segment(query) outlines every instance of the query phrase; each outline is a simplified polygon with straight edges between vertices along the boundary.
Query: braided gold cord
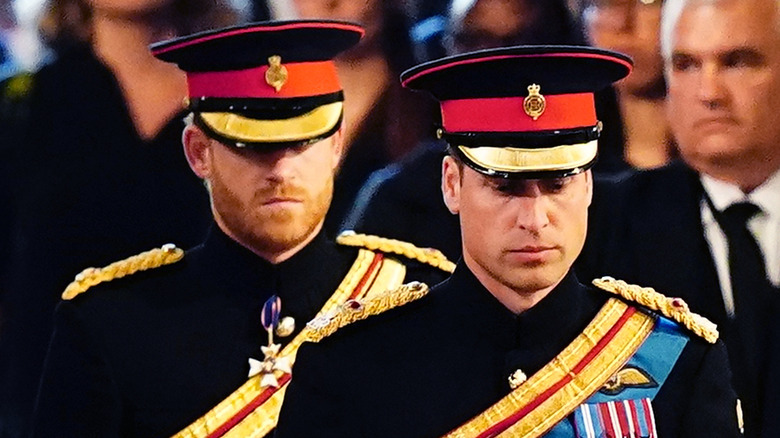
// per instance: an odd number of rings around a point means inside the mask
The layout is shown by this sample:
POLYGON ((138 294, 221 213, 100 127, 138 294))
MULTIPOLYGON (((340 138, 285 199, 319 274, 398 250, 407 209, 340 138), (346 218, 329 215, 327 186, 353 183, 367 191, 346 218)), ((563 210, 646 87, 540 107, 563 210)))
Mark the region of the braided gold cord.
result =
POLYGON ((420 248, 410 243, 398 240, 379 237, 374 235, 358 234, 352 231, 344 231, 337 237, 336 242, 341 245, 350 246, 362 247, 373 251, 377 250, 381 252, 402 255, 410 259, 419 261, 437 268, 449 273, 453 272, 455 268, 455 264, 449 260, 445 255, 438 250, 433 248, 420 248))
POLYGON ((111 264, 103 268, 87 268, 77 275, 72 283, 68 285, 62 295, 62 300, 69 300, 98 284, 138 272, 174 263, 182 259, 184 255, 184 251, 172 244, 167 244, 162 247, 148 251, 111 264))
POLYGON ((611 277, 604 277, 593 280, 593 284, 602 289, 648 308, 659 312, 666 317, 678 322, 710 343, 715 343, 719 335, 716 325, 701 315, 691 312, 684 300, 677 298, 666 297, 652 288, 629 284, 624 281, 615 279, 611 277))
POLYGON ((428 285, 418 282, 412 282, 363 301, 359 300, 350 300, 339 307, 335 313, 318 317, 309 322, 306 327, 310 329, 308 340, 312 342, 318 342, 345 326, 419 299, 426 295, 429 291, 428 285))

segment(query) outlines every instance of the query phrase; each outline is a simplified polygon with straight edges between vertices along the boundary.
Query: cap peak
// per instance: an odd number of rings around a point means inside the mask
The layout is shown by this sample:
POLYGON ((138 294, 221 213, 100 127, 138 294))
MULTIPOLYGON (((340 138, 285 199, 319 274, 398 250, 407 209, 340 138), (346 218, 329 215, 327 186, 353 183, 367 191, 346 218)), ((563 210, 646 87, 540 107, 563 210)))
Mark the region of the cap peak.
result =
POLYGON ((442 129, 438 135, 448 141, 454 153, 475 170, 490 176, 521 177, 565 176, 583 171, 596 161, 596 142, 601 129, 595 110, 595 93, 628 75, 632 67, 631 59, 620 53, 583 46, 515 46, 465 53, 428 62, 409 69, 401 75, 402 84, 409 89, 429 92, 441 103, 442 129))

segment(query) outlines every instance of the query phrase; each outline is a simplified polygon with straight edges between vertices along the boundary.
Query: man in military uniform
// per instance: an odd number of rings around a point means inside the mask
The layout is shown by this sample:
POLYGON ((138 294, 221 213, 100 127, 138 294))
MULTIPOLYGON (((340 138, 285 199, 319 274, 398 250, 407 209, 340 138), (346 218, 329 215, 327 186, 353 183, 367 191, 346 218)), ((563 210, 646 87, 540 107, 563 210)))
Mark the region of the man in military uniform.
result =
POLYGON ((730 383, 726 352, 713 325, 689 310, 683 301, 610 278, 597 279, 591 287, 580 284, 570 268, 583 246, 592 188, 590 168, 595 160, 600 124, 595 115, 592 93, 629 74, 631 63, 624 55, 588 48, 527 46, 476 52, 429 62, 404 73, 402 80, 407 87, 431 92, 441 103, 444 127, 440 132, 451 148, 442 165, 442 189, 448 209, 461 217, 463 257, 451 278, 430 290, 425 285, 411 284, 379 297, 354 302, 331 315, 311 321, 313 343, 301 348, 296 376, 288 392, 277 431, 278 438, 310 436, 357 437, 632 437, 730 437, 738 435, 737 400, 730 383))
POLYGON ((439 281, 454 267, 438 251, 419 249, 403 242, 352 234, 340 236, 334 244, 323 235, 322 225, 331 198, 334 173, 341 155, 342 92, 332 58, 358 41, 363 29, 348 23, 300 21, 254 24, 193 35, 153 45, 152 52, 161 59, 178 64, 188 75, 190 120, 183 133, 184 152, 192 169, 208 186, 215 224, 203 244, 186 253, 174 246, 165 246, 98 269, 85 269, 67 289, 57 310, 55 326, 36 407, 34 436, 164 437, 266 436, 274 427, 298 348, 306 334, 305 322, 349 300, 369 296, 412 279, 439 281))

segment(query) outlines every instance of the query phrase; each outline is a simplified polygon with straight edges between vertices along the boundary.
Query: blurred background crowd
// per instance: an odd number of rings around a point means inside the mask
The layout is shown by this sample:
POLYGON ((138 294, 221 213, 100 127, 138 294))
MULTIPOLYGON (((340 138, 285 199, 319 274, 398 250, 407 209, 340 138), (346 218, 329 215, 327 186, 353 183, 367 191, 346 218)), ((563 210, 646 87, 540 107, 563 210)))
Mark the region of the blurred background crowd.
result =
MULTIPOLYGON (((207 192, 189 169, 180 148, 186 80, 181 71, 150 56, 148 44, 177 35, 244 22, 272 19, 318 18, 353 21, 364 25, 367 33, 359 45, 336 61, 346 97, 344 135, 347 152, 336 180, 334 200, 325 225, 331 235, 348 228, 439 248, 455 260, 461 255, 457 218, 446 211, 440 195, 440 162, 447 146, 436 140, 437 106, 430 100, 401 88, 398 74, 415 64, 438 57, 480 49, 523 44, 589 45, 623 52, 634 58, 634 72, 625 80, 597 96, 597 115, 604 125, 595 173, 605 182, 603 191, 596 187, 591 245, 581 266, 581 277, 610 274, 700 303, 704 314, 725 327, 735 319, 733 294, 719 293, 728 274, 706 233, 706 212, 726 207, 717 201, 702 205, 702 188, 690 189, 692 203, 667 204, 681 189, 674 178, 698 180, 709 171, 675 142, 674 122, 684 135, 686 102, 676 101, 678 111, 667 111, 667 85, 660 41, 662 0, 50 0, 0 0, 0 211, 0 437, 23 436, 51 330, 51 315, 61 292, 79 271, 89 266, 99 266, 172 241, 185 249, 201 241, 210 223, 207 192), (667 210, 669 218, 654 220, 654 227, 639 230, 643 219, 613 214, 630 207, 633 212, 667 210), (638 181, 636 175, 656 174, 681 165, 686 175, 673 174, 660 183, 638 181), (684 210, 698 226, 682 233, 684 210), (701 258, 684 258, 688 246, 699 253, 701 258), (604 256, 607 241, 613 258, 604 256), (695 295, 708 287, 715 293, 695 295), (633 242, 630 248, 619 247, 621 242, 633 242)), ((776 289, 780 278, 777 196, 765 209, 767 231, 760 246, 768 260, 765 276, 776 289)), ((759 156, 770 167, 751 189, 731 178, 746 194, 767 181, 775 181, 769 198, 777 194, 779 134, 768 141, 776 146, 759 156)), ((698 96, 710 108, 728 106, 728 96, 698 96)), ((779 95, 751 96, 756 101, 780 111, 779 95)), ((752 394, 752 400, 768 400, 778 394, 752 394)), ((721 154, 721 159, 741 160, 745 156, 721 154)), ((747 308, 774 308, 752 302, 747 308)), ((751 330, 770 330, 757 322, 751 330)), ((770 80, 780 84, 780 70, 770 80)))

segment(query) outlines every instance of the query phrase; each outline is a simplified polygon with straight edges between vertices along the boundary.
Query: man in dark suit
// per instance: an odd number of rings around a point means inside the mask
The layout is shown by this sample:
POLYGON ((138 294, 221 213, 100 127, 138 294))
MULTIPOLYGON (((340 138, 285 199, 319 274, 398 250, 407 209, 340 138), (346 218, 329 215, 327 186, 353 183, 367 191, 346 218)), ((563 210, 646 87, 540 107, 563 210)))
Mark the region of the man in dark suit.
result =
POLYGON ((631 61, 616 53, 582 47, 524 46, 468 53, 423 64, 403 73, 404 86, 431 92, 441 103, 444 125, 439 135, 450 145, 442 166, 442 192, 446 205, 461 223, 463 256, 450 279, 432 288, 414 283, 373 299, 357 300, 310 324, 315 344, 304 345, 281 415, 276 437, 525 437, 737 437, 737 398, 730 385, 726 353, 710 323, 693 314, 682 301, 668 299, 657 292, 608 278, 582 286, 570 269, 585 240, 588 207, 591 201, 592 173, 600 127, 594 108, 594 92, 629 74, 631 61))
POLYGON ((299 345, 306 336, 305 322, 351 299, 382 292, 407 280, 439 281, 453 265, 435 250, 422 250, 400 241, 350 234, 331 241, 322 230, 332 194, 334 173, 342 153, 341 132, 343 94, 332 58, 357 42, 364 31, 359 26, 342 22, 298 21, 258 23, 197 34, 152 45, 154 56, 177 64, 188 74, 190 116, 183 134, 184 153, 193 172, 205 182, 210 196, 214 223, 205 242, 186 253, 170 244, 100 268, 86 269, 68 286, 57 309, 54 334, 48 352, 34 419, 34 437, 162 437, 267 436, 274 428, 299 345))
POLYGON ((588 243, 579 264, 582 277, 593 277, 607 273, 629 281, 648 285, 685 299, 690 305, 718 324, 728 347, 734 373, 734 382, 745 412, 746 436, 774 436, 780 429, 780 381, 776 369, 780 364, 780 341, 776 319, 780 312, 780 128, 777 117, 780 106, 780 4, 776 0, 707 2, 676 0, 664 4, 662 38, 668 84, 668 116, 683 160, 664 168, 625 175, 622 179, 596 184, 588 243))

